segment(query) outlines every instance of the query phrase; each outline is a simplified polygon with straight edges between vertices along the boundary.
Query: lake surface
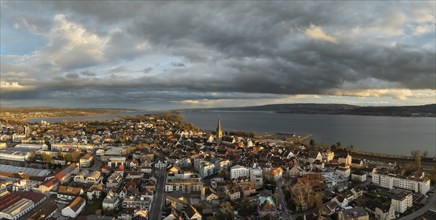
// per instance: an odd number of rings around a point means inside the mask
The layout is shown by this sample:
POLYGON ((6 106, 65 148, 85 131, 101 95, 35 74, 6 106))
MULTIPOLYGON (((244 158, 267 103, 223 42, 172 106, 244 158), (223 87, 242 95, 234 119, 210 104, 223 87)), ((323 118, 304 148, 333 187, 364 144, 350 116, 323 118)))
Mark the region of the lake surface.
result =
MULTIPOLYGON (((330 145, 339 141, 344 146, 352 145, 361 150, 366 151, 396 154, 410 155, 410 151, 414 149, 418 149, 422 152, 426 150, 430 156, 435 156, 436 140, 436 118, 418 118, 396 117, 370 116, 338 115, 291 114, 280 114, 271 112, 247 111, 209 111, 207 112, 186 112, 182 113, 186 121, 190 122, 203 129, 210 130, 215 130, 217 123, 217 118, 220 114, 223 130, 227 131, 236 130, 253 131, 261 133, 278 132, 294 133, 298 135, 311 134, 317 143, 323 142, 330 145)), ((72 117, 44 118, 27 119, 28 122, 39 122, 43 120, 48 122, 71 121, 100 120, 111 119, 122 116, 127 116, 154 113, 160 113, 152 111, 142 111, 138 112, 128 112, 116 114, 72 117)))
POLYGON ((281 114, 270 112, 254 112, 214 111, 212 112, 187 112, 183 113, 185 120, 190 122, 203 129, 212 130, 216 129, 217 121, 217 116, 220 114, 223 130, 237 130, 252 131, 264 133, 271 132, 281 132, 294 133, 298 135, 311 134, 317 143, 324 142, 322 143, 333 144, 339 141, 344 146, 352 145, 363 151, 380 152, 394 154, 410 155, 411 149, 418 149, 422 152, 426 150, 430 156, 435 156, 436 138, 436 118, 418 118, 396 117, 342 115, 324 115, 302 114, 281 114))

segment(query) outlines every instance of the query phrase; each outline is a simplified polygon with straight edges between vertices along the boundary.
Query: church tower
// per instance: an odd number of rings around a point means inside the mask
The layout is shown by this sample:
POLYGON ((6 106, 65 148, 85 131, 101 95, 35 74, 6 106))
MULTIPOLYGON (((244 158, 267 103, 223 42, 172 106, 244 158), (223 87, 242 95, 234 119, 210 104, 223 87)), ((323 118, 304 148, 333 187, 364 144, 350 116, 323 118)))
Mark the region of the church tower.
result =
POLYGON ((222 131, 220 119, 220 116, 218 116, 218 122, 216 132, 216 139, 217 145, 220 145, 222 138, 222 131))

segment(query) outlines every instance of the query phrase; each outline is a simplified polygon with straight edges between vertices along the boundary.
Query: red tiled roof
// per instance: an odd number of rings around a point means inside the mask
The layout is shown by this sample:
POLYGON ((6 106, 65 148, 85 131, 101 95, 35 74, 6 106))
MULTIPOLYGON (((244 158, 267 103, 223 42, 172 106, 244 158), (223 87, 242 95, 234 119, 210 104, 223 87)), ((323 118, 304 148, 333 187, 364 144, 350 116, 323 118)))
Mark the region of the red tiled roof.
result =
POLYGON ((22 197, 18 195, 14 194, 8 194, 1 197, 0 198, 1 203, 0 206, 0 211, 2 211, 7 208, 14 204, 20 200, 22 199, 22 197))
POLYGON ((50 187, 51 187, 58 182, 57 178, 53 178, 48 180, 41 184, 49 188, 50 187))
POLYGON ((79 209, 82 204, 86 202, 86 200, 81 197, 76 197, 68 206, 75 212, 79 209))
POLYGON ((35 203, 37 203, 45 198, 45 195, 41 193, 28 191, 16 191, 15 194, 27 199, 31 200, 35 203))

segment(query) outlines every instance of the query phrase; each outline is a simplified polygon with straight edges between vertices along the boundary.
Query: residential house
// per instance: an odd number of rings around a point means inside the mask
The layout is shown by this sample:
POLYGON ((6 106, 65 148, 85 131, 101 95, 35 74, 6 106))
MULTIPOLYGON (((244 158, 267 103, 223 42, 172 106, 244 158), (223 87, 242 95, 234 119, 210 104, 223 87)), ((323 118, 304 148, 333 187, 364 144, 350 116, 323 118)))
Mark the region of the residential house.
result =
POLYGON ((93 161, 93 157, 91 153, 88 153, 86 154, 82 157, 79 159, 79 166, 82 168, 90 167, 91 166, 93 161))
POLYGON ((204 178, 213 174, 214 174, 215 166, 214 164, 207 161, 201 161, 199 165, 198 171, 201 178, 204 178))
POLYGON ((79 172, 79 168, 76 163, 71 163, 70 165, 65 168, 61 171, 56 174, 55 173, 55 178, 62 184, 63 184, 72 180, 72 176, 78 173, 79 172))
POLYGON ((100 199, 102 195, 103 191, 104 188, 102 184, 96 184, 98 185, 93 185, 89 188, 87 192, 87 196, 88 200, 100 199))
POLYGON ((276 210, 276 206, 272 197, 270 196, 260 196, 258 199, 258 209, 259 217, 262 218, 266 216, 275 217, 276 217, 277 212, 276 210))
POLYGON ((341 208, 344 208, 348 206, 348 202, 349 202, 343 195, 340 194, 336 196, 330 201, 336 202, 341 208))
POLYGON ((313 151, 309 152, 309 153, 306 158, 307 162, 311 163, 311 164, 317 160, 323 161, 322 160, 322 154, 318 151, 313 151))
POLYGON ((364 164, 362 160, 358 159, 352 159, 351 162, 350 166, 353 168, 360 169, 364 167, 364 164))
POLYGON ((52 178, 48 180, 39 185, 39 187, 38 188, 41 193, 45 193, 53 190, 57 190, 59 185, 59 181, 55 178, 52 178))
POLYGON ((100 171, 96 170, 97 171, 94 171, 90 173, 89 174, 86 178, 86 183, 91 184, 95 184, 93 185, 100 183, 101 179, 102 181, 102 176, 100 171))
POLYGON ((262 169, 258 168, 250 168, 249 174, 250 178, 250 182, 253 183, 257 190, 258 189, 263 187, 263 173, 262 169))
POLYGON ((118 207, 120 203, 120 199, 119 199, 118 195, 111 190, 110 190, 104 199, 102 203, 102 209, 106 211, 110 211, 114 210, 118 207))
POLYGON ((391 197, 391 201, 394 207, 395 211, 396 212, 400 213, 404 213, 407 209, 413 206, 413 197, 412 193, 406 191, 402 191, 396 190, 392 192, 391 197))
POLYGON ((378 199, 374 199, 376 200, 368 200, 365 204, 365 210, 373 215, 374 215, 377 220, 388 220, 395 219, 395 209, 394 205, 391 201, 387 200, 388 201, 382 201, 378 199))
POLYGON ((79 172, 74 178, 74 182, 79 183, 86 183, 86 177, 88 176, 89 172, 88 170, 83 170, 79 172))
POLYGON ((113 188, 118 188, 120 186, 122 179, 122 175, 118 173, 115 172, 111 174, 108 178, 106 182, 106 187, 108 188, 115 187, 113 188))
POLYGON ((159 161, 154 164, 154 165, 156 169, 165 169, 167 166, 167 161, 165 160, 157 160, 159 161))
POLYGON ((345 167, 338 167, 335 171, 338 175, 344 178, 349 178, 351 170, 349 169, 351 168, 345 167))
POLYGON ((202 216, 201 213, 190 204, 189 203, 183 211, 183 213, 184 219, 193 220, 202 220, 202 216))
POLYGON ((363 207, 354 207, 356 208, 348 209, 344 209, 338 213, 338 220, 369 220, 369 216, 368 214, 363 207))
POLYGON ((76 218, 84 208, 86 205, 86 200, 81 197, 76 197, 69 205, 62 209, 62 215, 66 217, 76 218))
POLYGON ((241 198, 241 194, 238 186, 230 184, 231 185, 227 185, 227 187, 225 189, 225 193, 228 199, 232 201, 236 200, 241 198))
POLYGON ((84 193, 82 189, 81 188, 65 186, 59 186, 59 188, 57 194, 57 198, 61 200, 72 200, 77 197, 83 194, 84 193))
POLYGON ((353 180, 359 182, 365 182, 367 179, 367 174, 365 172, 359 171, 354 171, 356 172, 352 172, 351 175, 351 180, 353 180))
POLYGON ((148 210, 151 204, 152 200, 147 196, 141 194, 131 195, 128 195, 123 199, 122 206, 125 209, 132 208, 137 209, 141 209, 148 210))
POLYGON ((255 183, 247 182, 243 182, 239 183, 240 188, 241 196, 245 198, 246 197, 248 197, 256 193, 256 188, 254 184, 255 183))
POLYGON ((297 177, 301 175, 303 170, 303 168, 302 170, 298 164, 294 164, 294 165, 290 170, 289 168, 288 172, 291 177, 297 177))
POLYGON ((283 168, 279 167, 275 167, 271 169, 272 178, 276 181, 277 181, 281 179, 283 175, 283 170, 284 172, 283 168))
POLYGON ((238 179, 240 177, 244 176, 248 178, 250 175, 250 170, 247 168, 243 166, 239 165, 235 165, 230 168, 230 178, 233 179, 238 179))
POLYGON ((206 200, 207 202, 211 204, 218 205, 220 201, 219 198, 218 191, 217 193, 214 189, 207 187, 203 187, 201 195, 202 200, 206 200))

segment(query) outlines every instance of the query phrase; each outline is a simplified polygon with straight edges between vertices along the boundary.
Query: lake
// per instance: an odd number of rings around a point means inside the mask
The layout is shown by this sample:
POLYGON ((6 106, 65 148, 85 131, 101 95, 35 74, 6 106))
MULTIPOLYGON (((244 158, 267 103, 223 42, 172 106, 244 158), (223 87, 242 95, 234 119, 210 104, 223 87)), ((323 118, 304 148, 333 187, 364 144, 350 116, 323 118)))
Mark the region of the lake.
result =
MULTIPOLYGON (((217 118, 220 114, 223 130, 228 131, 235 130, 254 131, 259 133, 278 132, 294 133, 298 135, 311 134, 317 143, 333 144, 339 141, 344 146, 352 145, 357 148, 364 151, 409 155, 411 150, 418 149, 422 152, 426 150, 430 156, 435 156, 436 140, 436 118, 418 118, 396 117, 370 116, 342 115, 287 114, 280 114, 272 112, 246 111, 206 111, 204 112, 183 112, 182 114, 186 120, 203 129, 210 130, 215 130, 217 123, 217 118)), ((101 120, 124 116, 137 115, 157 112, 144 111, 142 112, 128 112, 116 114, 72 117, 46 118, 39 118, 29 119, 28 122, 39 122, 42 120, 50 122, 66 121, 101 120)))
POLYGON ((339 141, 344 146, 352 145, 363 151, 380 152, 394 154, 410 155, 411 149, 418 149, 422 152, 426 150, 430 156, 435 155, 436 139, 436 118, 418 118, 396 117, 343 115, 325 115, 303 114, 281 114, 270 112, 261 112, 257 111, 249 112, 245 111, 241 112, 229 111, 214 111, 212 112, 187 112, 183 113, 184 119, 203 129, 212 130, 216 129, 217 119, 218 115, 220 115, 223 130, 237 130, 252 131, 264 133, 271 132, 281 132, 294 133, 298 135, 311 134, 317 143, 324 142, 322 143, 333 144, 339 141))

